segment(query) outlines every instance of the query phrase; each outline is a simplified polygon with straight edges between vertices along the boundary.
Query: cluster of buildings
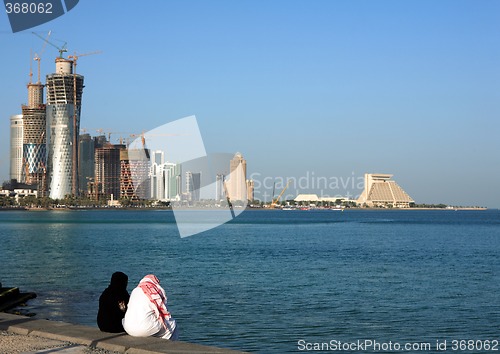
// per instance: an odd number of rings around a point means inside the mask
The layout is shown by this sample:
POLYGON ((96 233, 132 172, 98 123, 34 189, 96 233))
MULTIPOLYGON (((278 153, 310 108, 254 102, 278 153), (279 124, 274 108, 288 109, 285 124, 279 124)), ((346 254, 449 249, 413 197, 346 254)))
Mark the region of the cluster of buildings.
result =
POLYGON ((78 136, 80 121, 81 105, 84 77, 73 72, 76 62, 62 57, 56 58, 56 72, 47 76, 45 85, 41 83, 40 79, 35 83, 30 82, 27 86, 28 90, 28 103, 22 106, 22 114, 12 116, 10 122, 10 134, 11 138, 10 153, 10 179, 27 185, 36 186, 36 192, 38 196, 44 196, 48 194, 55 199, 59 199, 68 194, 78 195, 78 136), (47 102, 44 104, 44 88, 47 89, 47 102))
POLYGON ((344 204, 346 203, 362 207, 375 208, 410 208, 415 202, 403 189, 396 181, 392 179, 393 175, 389 174, 364 174, 364 190, 357 199, 353 200, 342 197, 319 197, 315 194, 300 194, 293 200, 297 203, 301 203, 317 205, 328 203, 339 203, 344 204))
POLYGON ((59 200, 69 196, 86 196, 93 200, 150 199, 165 201, 197 201, 204 197, 215 200, 247 201, 253 199, 253 182, 246 179, 246 161, 239 152, 229 163, 230 177, 223 173, 218 173, 209 194, 202 196, 200 192, 203 188, 202 171, 183 171, 181 163, 169 162, 163 151, 149 151, 144 143, 141 151, 131 149, 125 144, 112 144, 105 135, 93 136, 89 134, 80 134, 80 119, 84 81, 84 76, 75 73, 76 57, 63 58, 62 55, 55 60, 56 68, 55 72, 46 76, 46 84, 41 84, 39 75, 36 84, 30 81, 28 85, 28 104, 22 105, 21 113, 10 117, 10 180, 8 189, 14 194, 31 195, 59 200), (46 102, 44 102, 44 90, 46 90, 46 102))
MULTIPOLYGON (((169 160, 164 151, 147 149, 143 134, 141 148, 132 149, 126 144, 113 144, 103 135, 80 134, 80 122, 84 77, 75 72, 77 56, 63 58, 62 53, 55 61, 55 72, 46 76, 46 84, 41 84, 39 72, 38 81, 34 84, 31 79, 27 86, 28 100, 21 108, 21 113, 10 117, 10 180, 7 193, 24 196, 31 195, 59 200, 69 196, 86 196, 95 201, 124 199, 135 200, 188 201, 213 200, 217 202, 224 200, 247 202, 254 199, 254 182, 247 179, 247 163, 239 152, 228 163, 229 173, 219 172, 207 179, 206 172, 193 170, 183 171, 183 165, 169 160)), ((365 174, 365 188, 356 202, 359 206, 407 208, 415 201, 387 174, 365 174)), ((298 195, 296 202, 332 202, 335 200, 323 200, 315 195, 298 195)))

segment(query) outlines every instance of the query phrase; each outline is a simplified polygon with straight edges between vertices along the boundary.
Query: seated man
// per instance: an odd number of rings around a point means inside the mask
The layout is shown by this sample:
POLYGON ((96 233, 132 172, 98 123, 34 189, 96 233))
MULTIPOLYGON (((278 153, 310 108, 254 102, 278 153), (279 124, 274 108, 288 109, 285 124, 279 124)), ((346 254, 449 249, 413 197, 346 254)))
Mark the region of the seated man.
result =
POLYGON ((127 311, 123 320, 123 326, 125 330, 129 335, 139 337, 154 336, 166 339, 177 340, 178 336, 178 332, 176 322, 171 316, 167 308, 167 296, 157 277, 153 275, 146 275, 140 282, 136 288, 132 291, 128 305, 127 311))
POLYGON ((114 333, 125 332, 122 324, 122 320, 125 314, 130 296, 126 289, 128 284, 128 276, 121 272, 116 272, 112 275, 110 285, 104 290, 99 299, 99 308, 97 316, 97 322, 98 326, 101 331, 114 333))

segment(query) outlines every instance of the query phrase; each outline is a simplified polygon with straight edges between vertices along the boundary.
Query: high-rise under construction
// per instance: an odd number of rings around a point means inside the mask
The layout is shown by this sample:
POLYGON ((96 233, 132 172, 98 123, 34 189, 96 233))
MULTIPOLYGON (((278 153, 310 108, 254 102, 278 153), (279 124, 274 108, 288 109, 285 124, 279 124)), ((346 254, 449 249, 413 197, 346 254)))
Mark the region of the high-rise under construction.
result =
POLYGON ((46 106, 43 102, 43 92, 44 85, 39 81, 36 83, 28 83, 28 104, 22 106, 23 124, 23 155, 22 170, 24 178, 24 182, 28 184, 37 184, 39 195, 44 195, 46 188, 46 106))
POLYGON ((49 183, 50 199, 61 199, 68 195, 78 195, 78 136, 80 128, 80 117, 84 77, 74 73, 74 61, 59 56, 56 60, 56 72, 46 76, 47 100, 46 112, 47 142, 47 160, 49 175, 49 183))

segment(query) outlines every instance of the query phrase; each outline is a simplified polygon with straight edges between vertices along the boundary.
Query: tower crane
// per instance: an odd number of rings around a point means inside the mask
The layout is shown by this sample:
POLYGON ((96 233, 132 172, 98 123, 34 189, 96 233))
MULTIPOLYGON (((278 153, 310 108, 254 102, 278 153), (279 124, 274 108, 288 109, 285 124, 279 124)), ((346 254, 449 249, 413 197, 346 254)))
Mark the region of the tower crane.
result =
POLYGON ((64 44, 60 47, 49 41, 47 37, 47 39, 45 39, 37 33, 35 32, 31 32, 35 35, 41 39, 45 42, 56 48, 59 52, 59 58, 63 58, 63 53, 67 52, 67 47, 66 49, 67 43, 68 42, 64 42, 64 44))
MULTIPOLYGON (((108 142, 112 143, 111 142, 111 135, 114 134, 130 134, 130 132, 126 132, 112 131, 107 131, 107 133, 106 132, 105 133, 103 129, 99 129, 97 130, 101 135, 105 135, 107 134, 108 139, 107 137, 108 142)), ((120 141, 123 141, 122 137, 119 137, 120 141)))
POLYGON ((140 134, 132 134, 129 136, 134 138, 139 136, 141 137, 141 141, 143 149, 147 158, 148 158, 149 160, 150 156, 149 152, 146 146, 146 142, 145 135, 144 131, 140 134))
POLYGON ((146 147, 146 136, 151 137, 165 137, 178 136, 181 134, 172 134, 164 133, 166 134, 160 133, 146 133, 143 131, 142 133, 138 134, 130 134, 130 137, 135 139, 136 138, 140 136, 141 138, 142 145, 149 159, 149 152, 147 148, 146 147))
POLYGON ((100 54, 103 52, 101 51, 93 51, 95 52, 91 52, 82 54, 77 54, 76 51, 73 55, 69 55, 68 58, 68 59, 72 59, 73 63, 74 74, 76 74, 76 69, 77 61, 80 57, 87 56, 91 55, 100 54))
MULTIPOLYGON (((40 77, 41 72, 40 67, 41 57, 45 50, 46 46, 46 45, 51 34, 51 31, 49 31, 46 39, 44 39, 44 41, 40 54, 35 53, 33 60, 38 62, 38 71, 37 84, 41 84, 40 77)), ((32 75, 32 73, 30 71, 30 78, 32 75)), ((30 79, 30 84, 31 82, 31 78, 30 79)))

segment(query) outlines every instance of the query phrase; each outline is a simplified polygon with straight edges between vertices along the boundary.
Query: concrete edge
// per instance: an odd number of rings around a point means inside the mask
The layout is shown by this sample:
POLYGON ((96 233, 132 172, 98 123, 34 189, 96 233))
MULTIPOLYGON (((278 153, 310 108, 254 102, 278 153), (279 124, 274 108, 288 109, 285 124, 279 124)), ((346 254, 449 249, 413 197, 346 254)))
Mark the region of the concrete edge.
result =
POLYGON ((0 313, 0 330, 22 335, 34 336, 87 346, 92 348, 96 348, 120 353, 133 354, 143 354, 206 353, 242 353, 233 350, 195 344, 179 341, 175 342, 153 337, 138 338, 130 336, 125 333, 111 333, 101 332, 98 328, 89 326, 75 325, 63 322, 40 319, 5 313, 0 313))

